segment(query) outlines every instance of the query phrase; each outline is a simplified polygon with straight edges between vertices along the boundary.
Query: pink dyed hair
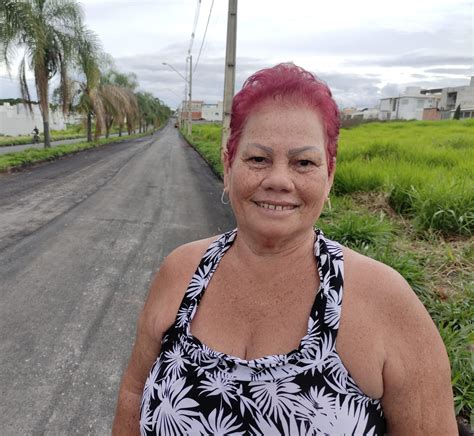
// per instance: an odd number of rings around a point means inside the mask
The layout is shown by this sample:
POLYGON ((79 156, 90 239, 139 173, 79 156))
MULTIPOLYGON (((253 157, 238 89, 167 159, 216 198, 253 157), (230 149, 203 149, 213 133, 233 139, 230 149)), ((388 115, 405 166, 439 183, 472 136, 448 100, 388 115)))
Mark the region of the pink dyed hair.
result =
POLYGON ((337 153, 337 143, 340 123, 339 118, 339 111, 328 86, 313 74, 291 63, 282 63, 270 68, 262 69, 251 76, 246 80, 242 88, 233 98, 230 128, 231 132, 227 144, 227 148, 224 154, 224 158, 231 166, 235 156, 243 129, 250 114, 259 105, 269 100, 276 100, 305 106, 317 112, 321 117, 324 126, 326 137, 326 152, 329 175, 333 171, 335 158, 337 153))

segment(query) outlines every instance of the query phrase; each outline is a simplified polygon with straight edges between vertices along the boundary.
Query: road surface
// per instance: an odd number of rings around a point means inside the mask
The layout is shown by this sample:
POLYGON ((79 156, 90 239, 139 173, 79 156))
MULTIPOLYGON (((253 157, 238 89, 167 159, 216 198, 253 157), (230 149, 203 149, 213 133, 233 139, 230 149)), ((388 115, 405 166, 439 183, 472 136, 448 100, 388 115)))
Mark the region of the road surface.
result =
POLYGON ((222 232, 233 227, 234 221, 229 207, 220 204, 222 185, 192 148, 179 137, 176 129, 171 125, 152 136, 101 147, 18 173, 0 175, 0 389, 0 435, 37 434, 109 434, 121 375, 131 350, 137 315, 143 304, 152 275, 164 257, 174 248, 182 243, 222 232))

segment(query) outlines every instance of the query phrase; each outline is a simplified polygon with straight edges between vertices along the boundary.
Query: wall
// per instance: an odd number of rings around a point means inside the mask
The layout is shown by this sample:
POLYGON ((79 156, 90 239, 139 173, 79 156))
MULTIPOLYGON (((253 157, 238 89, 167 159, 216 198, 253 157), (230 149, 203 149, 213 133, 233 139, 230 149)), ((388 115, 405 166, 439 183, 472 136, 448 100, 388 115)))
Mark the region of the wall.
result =
POLYGON ((440 96, 432 95, 423 96, 425 95, 413 96, 407 95, 393 98, 381 99, 380 104, 380 114, 379 119, 386 120, 393 120, 397 119, 412 120, 410 119, 423 120, 424 109, 437 108, 439 105, 440 96))
POLYGON ((441 112, 436 108, 425 108, 423 111, 423 115, 422 119, 425 120, 440 120, 441 118, 441 112))
POLYGON ((353 112, 350 118, 351 119, 352 119, 375 120, 380 119, 380 113, 379 109, 373 108, 369 108, 361 111, 353 112))
MULTIPOLYGON (((37 126, 41 133, 43 130, 43 121, 41 115, 40 110, 38 105, 33 105, 33 113, 31 114, 28 108, 21 104, 11 106, 10 104, 5 102, 3 105, 0 105, 0 134, 10 136, 27 135, 32 134, 33 127, 37 126)), ((50 114, 50 130, 64 130, 66 127, 66 122, 68 122, 60 111, 52 111, 50 114)))
POLYGON ((443 89, 440 104, 440 108, 444 110, 449 110, 454 111, 458 105, 461 105, 461 109, 470 110, 474 110, 474 76, 472 76, 470 82, 469 86, 452 87, 443 89))
POLYGON ((217 121, 221 122, 222 121, 223 111, 223 105, 222 101, 221 101, 216 104, 203 104, 202 107, 202 118, 208 121, 217 121))

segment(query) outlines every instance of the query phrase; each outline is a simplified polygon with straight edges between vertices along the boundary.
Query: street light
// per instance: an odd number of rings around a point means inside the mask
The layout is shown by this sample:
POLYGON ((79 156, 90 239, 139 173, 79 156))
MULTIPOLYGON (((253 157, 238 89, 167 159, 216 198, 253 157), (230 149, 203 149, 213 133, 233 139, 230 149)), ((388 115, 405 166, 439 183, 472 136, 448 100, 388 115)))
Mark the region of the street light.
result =
POLYGON ((163 65, 167 66, 177 73, 187 84, 187 79, 177 70, 170 64, 165 62, 162 62, 163 65))

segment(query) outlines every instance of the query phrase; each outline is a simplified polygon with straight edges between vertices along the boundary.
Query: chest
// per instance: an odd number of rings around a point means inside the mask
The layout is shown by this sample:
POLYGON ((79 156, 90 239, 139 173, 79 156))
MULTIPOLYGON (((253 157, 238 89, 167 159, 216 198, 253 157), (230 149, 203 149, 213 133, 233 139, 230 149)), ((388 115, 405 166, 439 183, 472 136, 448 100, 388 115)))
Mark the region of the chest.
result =
POLYGON ((209 346, 224 353, 249 360, 267 355, 286 353, 298 347, 301 340, 306 334, 311 311, 319 286, 319 280, 316 265, 307 265, 304 273, 297 269, 293 271, 279 271, 239 274, 233 269, 231 264, 222 264, 216 272, 204 294, 191 325, 191 333, 209 346))
MULTIPOLYGON (((248 360, 276 354, 286 354, 298 347, 302 339, 308 332, 308 322, 319 288, 319 279, 317 269, 309 266, 259 275, 235 272, 231 265, 222 263, 216 271, 205 292, 191 325, 191 333, 203 343, 215 350, 248 360)), ((383 392, 382 369, 383 363, 380 359, 381 342, 376 334, 378 330, 372 323, 372 318, 357 301, 354 290, 346 286, 336 346, 337 352, 342 357, 342 362, 363 392, 374 398, 380 398, 383 392)))

